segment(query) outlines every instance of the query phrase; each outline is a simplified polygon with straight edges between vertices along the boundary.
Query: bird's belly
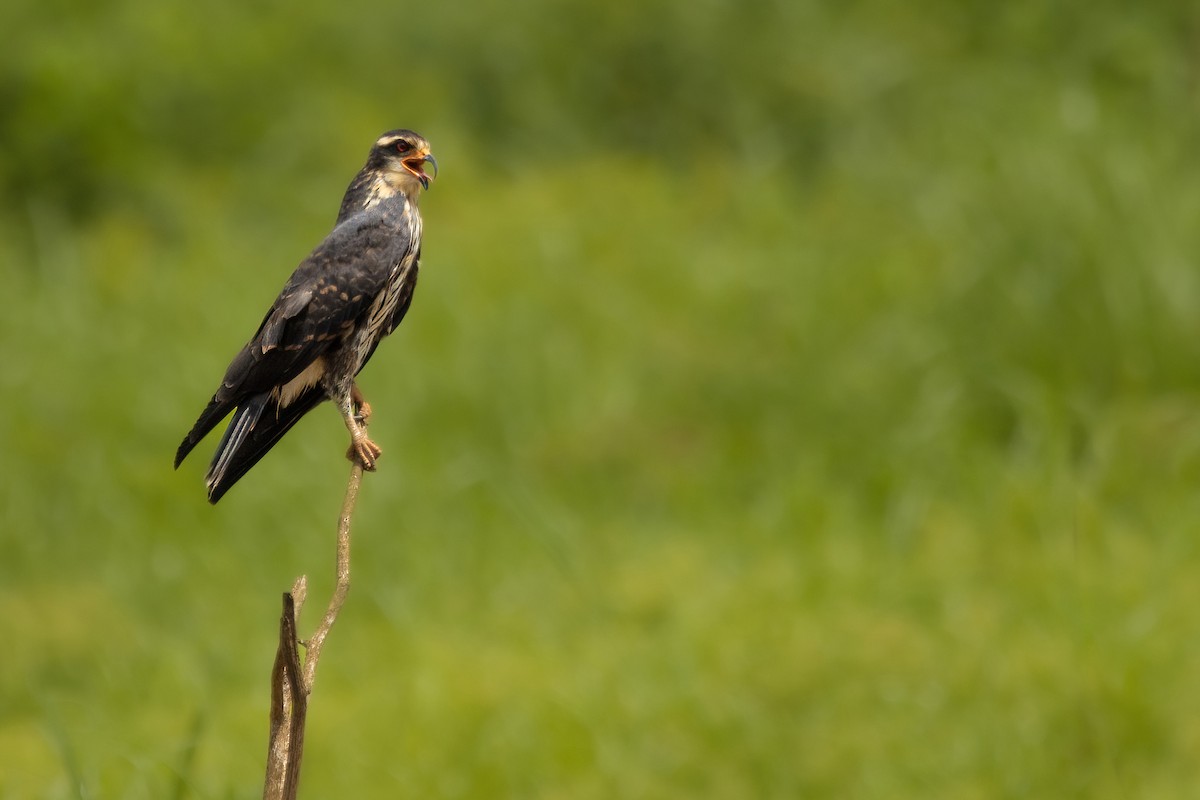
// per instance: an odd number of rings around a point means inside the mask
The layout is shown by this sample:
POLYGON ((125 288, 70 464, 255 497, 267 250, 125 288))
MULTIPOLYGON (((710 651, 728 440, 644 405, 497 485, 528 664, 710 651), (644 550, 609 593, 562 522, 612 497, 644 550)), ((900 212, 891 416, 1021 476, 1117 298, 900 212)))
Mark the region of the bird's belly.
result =
POLYGON ((366 323, 355 338, 353 345, 355 356, 354 373, 361 369, 375 345, 387 332, 386 326, 395 313, 403 287, 407 280, 413 265, 411 256, 399 264, 385 288, 376 298, 368 310, 366 317, 366 323))

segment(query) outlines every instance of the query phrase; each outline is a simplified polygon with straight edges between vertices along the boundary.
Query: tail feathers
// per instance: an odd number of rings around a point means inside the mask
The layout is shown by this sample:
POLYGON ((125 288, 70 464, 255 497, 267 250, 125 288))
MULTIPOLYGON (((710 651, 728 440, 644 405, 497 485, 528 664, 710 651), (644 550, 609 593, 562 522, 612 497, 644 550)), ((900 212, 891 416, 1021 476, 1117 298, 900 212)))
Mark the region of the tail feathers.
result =
POLYGON ((318 387, 310 387, 293 400, 288 406, 280 408, 267 393, 254 396, 239 406, 219 445, 206 477, 209 501, 214 504, 251 468, 257 463, 300 418, 325 398, 324 392, 318 387))
POLYGON ((225 479, 229 467, 237 455, 239 449, 253 430, 268 402, 269 395, 261 394, 250 398, 238 407, 218 446, 205 478, 208 487, 210 502, 216 502, 214 494, 225 479))

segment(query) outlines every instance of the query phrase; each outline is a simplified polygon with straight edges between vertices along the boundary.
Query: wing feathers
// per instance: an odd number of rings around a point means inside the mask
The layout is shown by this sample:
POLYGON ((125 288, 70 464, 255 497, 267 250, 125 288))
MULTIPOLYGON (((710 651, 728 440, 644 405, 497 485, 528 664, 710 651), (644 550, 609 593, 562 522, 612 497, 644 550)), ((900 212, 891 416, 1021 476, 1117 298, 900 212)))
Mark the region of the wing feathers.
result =
POLYGON ((301 313, 308 305, 314 295, 310 288, 288 295, 284 295, 276 302, 276 306, 264 321, 258 337, 261 352, 265 353, 283 343, 283 336, 287 322, 301 313))
POLYGON ((229 467, 243 443, 253 430, 268 402, 268 396, 264 394, 250 398, 239 407, 223 436, 215 454, 205 479, 209 492, 210 501, 215 503, 214 493, 224 480, 229 467))
POLYGON ((226 417, 232 408, 232 404, 219 400, 215 394, 192 428, 178 448, 173 465, 177 469, 185 458, 204 437, 222 420, 226 417))

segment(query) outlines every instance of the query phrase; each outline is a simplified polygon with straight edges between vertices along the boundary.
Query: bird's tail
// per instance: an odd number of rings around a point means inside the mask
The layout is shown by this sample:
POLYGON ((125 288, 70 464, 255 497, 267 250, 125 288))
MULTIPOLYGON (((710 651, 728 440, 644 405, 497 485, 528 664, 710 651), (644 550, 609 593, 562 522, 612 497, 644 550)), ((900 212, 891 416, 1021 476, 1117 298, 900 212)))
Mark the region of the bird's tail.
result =
POLYGON ((269 394, 264 393, 252 397, 246 402, 239 406, 222 437, 205 478, 210 500, 214 504, 223 491, 219 487, 232 485, 236 478, 226 480, 230 467, 234 462, 239 450, 250 435, 269 402, 269 394))
POLYGON ((233 484, 258 462, 301 417, 324 399, 324 392, 318 387, 310 387, 285 407, 280 407, 267 392, 251 397, 238 408, 218 447, 206 477, 209 501, 215 504, 233 484))

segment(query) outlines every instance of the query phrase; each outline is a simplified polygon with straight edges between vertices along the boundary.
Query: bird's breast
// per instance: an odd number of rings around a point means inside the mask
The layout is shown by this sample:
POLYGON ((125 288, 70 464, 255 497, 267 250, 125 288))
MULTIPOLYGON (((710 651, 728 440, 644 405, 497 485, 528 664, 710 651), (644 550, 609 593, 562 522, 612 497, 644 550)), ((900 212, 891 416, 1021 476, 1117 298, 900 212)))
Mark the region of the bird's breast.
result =
POLYGON ((403 260, 392 273, 386 285, 369 308, 365 329, 365 335, 359 349, 365 348, 364 355, 386 332, 386 327, 396 310, 403 288, 409 280, 415 265, 415 257, 410 255, 403 260))
MULTIPOLYGON (((377 341, 387 333, 386 327, 396 311, 397 305, 405 287, 411 280, 417 265, 417 260, 420 249, 422 222, 419 214, 411 203, 406 203, 403 212, 409 236, 404 257, 391 269, 387 282, 368 310, 364 336, 360 340, 361 358, 365 359, 366 355, 377 341)), ((363 366, 361 360, 357 367, 363 366)))
POLYGON ((350 379, 360 371, 382 337, 388 333, 398 307, 415 278, 421 240, 422 222, 414 204, 406 201, 400 211, 402 223, 398 228, 406 238, 383 286, 372 300, 364 315, 360 317, 351 336, 346 340, 342 353, 332 370, 342 376, 343 370, 350 379))

